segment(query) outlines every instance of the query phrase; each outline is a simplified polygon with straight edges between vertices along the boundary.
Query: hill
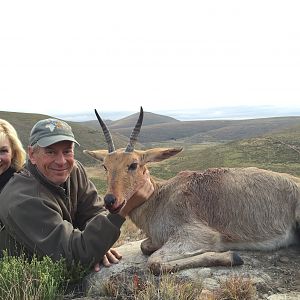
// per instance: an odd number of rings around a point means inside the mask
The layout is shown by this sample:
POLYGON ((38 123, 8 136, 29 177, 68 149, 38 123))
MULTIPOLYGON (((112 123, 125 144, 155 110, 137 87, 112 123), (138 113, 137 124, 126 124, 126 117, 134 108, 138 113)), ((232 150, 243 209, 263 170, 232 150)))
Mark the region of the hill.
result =
MULTIPOLYGON (((106 124, 109 128, 111 130, 123 129, 126 128, 131 132, 136 123, 137 120, 139 116, 139 113, 136 113, 116 121, 108 120, 104 120, 106 124)), ((165 116, 144 111, 143 126, 147 126, 156 124, 171 123, 176 123, 181 122, 171 117, 165 116)), ((97 129, 99 128, 99 124, 98 120, 91 120, 93 121, 89 121, 81 122, 82 125, 86 125, 92 128, 96 128, 97 129)))
MULTIPOLYGON (((243 120, 214 120, 192 121, 181 121, 169 123, 164 123, 148 125, 143 124, 139 138, 139 141, 144 144, 148 143, 177 140, 181 140, 186 143, 194 143, 209 142, 229 141, 254 137, 284 129, 300 124, 300 117, 279 117, 275 118, 267 118, 243 120)), ((132 129, 127 127, 123 128, 120 127, 116 129, 112 126, 109 126, 112 132, 117 132, 125 136, 129 137, 131 133, 132 129)))
MULTIPOLYGON (((93 129, 99 129, 100 127, 98 120, 89 120, 91 121, 78 122, 84 126, 87 126, 93 129)), ((111 125, 113 121, 111 120, 104 120, 105 124, 108 126, 110 126, 111 125)))
POLYGON ((241 139, 245 139, 259 136, 267 134, 275 133, 281 130, 288 129, 295 126, 300 125, 300 117, 278 117, 276 118, 269 118, 255 119, 234 121, 231 123, 227 123, 225 126, 207 131, 203 133, 198 133, 192 136, 184 138, 184 142, 189 143, 193 141, 195 142, 214 141, 232 141, 241 139))
MULTIPOLYGON (((300 117, 284 117, 242 120, 181 121, 171 118, 151 113, 146 113, 139 140, 143 144, 138 144, 136 148, 154 147, 160 144, 173 146, 177 144, 184 145, 186 151, 172 160, 166 162, 171 165, 167 175, 183 169, 201 169, 218 166, 253 165, 257 165, 268 168, 268 166, 277 164, 277 170, 284 170, 284 164, 288 164, 292 171, 298 172, 299 154, 291 147, 297 147, 300 140, 300 117), (204 142, 218 144, 207 148, 208 144, 200 145, 204 142), (295 165, 295 170, 291 165, 295 165)), ((75 151, 76 158, 86 165, 95 165, 96 161, 81 153, 83 149, 93 149, 108 148, 97 120, 97 127, 93 128, 79 122, 67 122, 72 126, 75 136, 82 146, 75 151)), ((23 145, 27 147, 28 136, 32 127, 38 120, 50 117, 46 115, 9 112, 0 111, 0 118, 6 119, 14 125, 18 132, 23 145)), ((129 136, 139 114, 135 114, 114 122, 110 126, 116 148, 127 146, 129 136)))
MULTIPOLYGON (((66 122, 72 127, 74 134, 76 138, 80 144, 80 147, 75 150, 75 157, 79 160, 84 164, 94 164, 96 161, 82 153, 82 150, 87 149, 98 149, 100 148, 107 149, 107 145, 104 139, 103 133, 100 129, 96 130, 80 124, 76 122, 70 122, 66 122)), ((26 149, 28 145, 28 140, 31 129, 36 122, 42 119, 51 118, 51 116, 39 114, 23 113, 10 112, 0 111, 0 118, 4 119, 10 122, 16 129, 24 147, 26 149)), ((123 137, 117 133, 112 133, 114 142, 116 147, 124 147, 127 145, 128 139, 123 137)))
POLYGON ((207 144, 189 145, 185 146, 183 152, 171 159, 165 161, 159 164, 152 164, 150 173, 159 178, 169 178, 173 176, 181 170, 203 170, 208 168, 231 167, 243 167, 254 166, 279 172, 289 173, 296 176, 300 176, 300 124, 291 128, 258 137, 211 145, 207 144))
MULTIPOLYGON (((241 120, 215 120, 181 121, 165 116, 155 114, 148 112, 144 112, 144 119, 139 138, 139 142, 145 145, 170 141, 180 141, 183 143, 191 144, 207 142, 233 141, 236 140, 250 138, 274 132, 292 127, 300 124, 300 117, 279 117, 241 120)), ((138 113, 116 121, 104 120, 111 132, 120 134, 129 138, 138 118, 138 113)), ((81 122, 80 124, 96 129, 100 128, 98 121, 81 122)))
MULTIPOLYGON (((144 126, 158 125, 180 123, 180 121, 175 119, 171 117, 161 115, 152 113, 150 112, 144 112, 143 125, 144 126)), ((110 128, 114 130, 122 128, 128 128, 132 130, 132 129, 135 125, 139 116, 139 112, 129 116, 113 122, 111 123, 110 128)))

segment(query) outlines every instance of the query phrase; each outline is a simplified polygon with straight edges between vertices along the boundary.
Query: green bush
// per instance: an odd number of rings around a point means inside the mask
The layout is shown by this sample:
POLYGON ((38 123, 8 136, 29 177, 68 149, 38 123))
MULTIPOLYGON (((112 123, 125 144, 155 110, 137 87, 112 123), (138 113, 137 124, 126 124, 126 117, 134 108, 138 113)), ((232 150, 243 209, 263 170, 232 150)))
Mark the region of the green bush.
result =
POLYGON ((53 262, 50 257, 46 256, 39 260, 35 256, 30 260, 23 255, 18 257, 10 256, 4 251, 3 256, 0 260, 0 299, 13 300, 19 299, 26 300, 40 300, 63 299, 67 291, 70 292, 69 286, 74 286, 87 272, 87 270, 79 264, 71 266, 67 266, 64 259, 56 262, 53 262))

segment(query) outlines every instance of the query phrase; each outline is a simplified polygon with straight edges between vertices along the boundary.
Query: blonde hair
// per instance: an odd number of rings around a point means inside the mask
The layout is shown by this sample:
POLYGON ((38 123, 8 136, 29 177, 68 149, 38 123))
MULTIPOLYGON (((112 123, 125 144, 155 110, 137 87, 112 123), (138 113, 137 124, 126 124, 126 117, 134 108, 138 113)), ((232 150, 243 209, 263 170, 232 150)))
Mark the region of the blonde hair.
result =
POLYGON ((0 119, 0 141, 3 141, 7 137, 9 141, 12 149, 12 158, 11 167, 15 168, 18 171, 22 168, 25 162, 26 157, 26 153, 24 149, 16 131, 14 127, 8 122, 6 120, 0 119))

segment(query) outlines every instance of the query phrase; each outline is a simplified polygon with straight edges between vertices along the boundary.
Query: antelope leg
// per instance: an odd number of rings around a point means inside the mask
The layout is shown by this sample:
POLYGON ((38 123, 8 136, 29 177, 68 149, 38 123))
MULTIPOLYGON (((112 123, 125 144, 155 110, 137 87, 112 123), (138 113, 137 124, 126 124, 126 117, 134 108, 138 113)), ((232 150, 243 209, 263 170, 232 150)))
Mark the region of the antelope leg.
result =
POLYGON ((243 264, 243 261, 239 255, 235 252, 231 251, 225 252, 207 252, 189 257, 185 257, 174 260, 163 262, 157 257, 154 259, 149 258, 148 266, 152 272, 156 275, 166 272, 171 272, 178 271, 183 269, 201 267, 222 266, 226 266, 230 267, 243 264))
POLYGON ((143 240, 141 244, 141 250, 144 255, 150 255, 154 252, 160 248, 158 247, 156 247, 152 242, 150 238, 146 238, 148 239, 143 240))

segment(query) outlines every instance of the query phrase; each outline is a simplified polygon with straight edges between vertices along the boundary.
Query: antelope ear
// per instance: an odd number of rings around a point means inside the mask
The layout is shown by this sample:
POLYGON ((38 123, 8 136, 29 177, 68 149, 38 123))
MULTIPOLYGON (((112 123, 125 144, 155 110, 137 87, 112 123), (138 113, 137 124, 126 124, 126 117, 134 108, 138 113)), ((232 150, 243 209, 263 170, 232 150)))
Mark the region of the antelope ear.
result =
POLYGON ((142 159, 142 163, 145 164, 149 162, 157 162, 162 161, 171 157, 177 154, 183 150, 183 148, 153 148, 155 149, 150 149, 143 152, 142 159))
POLYGON ((108 150, 96 150, 92 151, 88 150, 83 150, 83 153, 88 155, 96 159, 96 160, 103 161, 106 156, 107 156, 108 152, 108 150))

